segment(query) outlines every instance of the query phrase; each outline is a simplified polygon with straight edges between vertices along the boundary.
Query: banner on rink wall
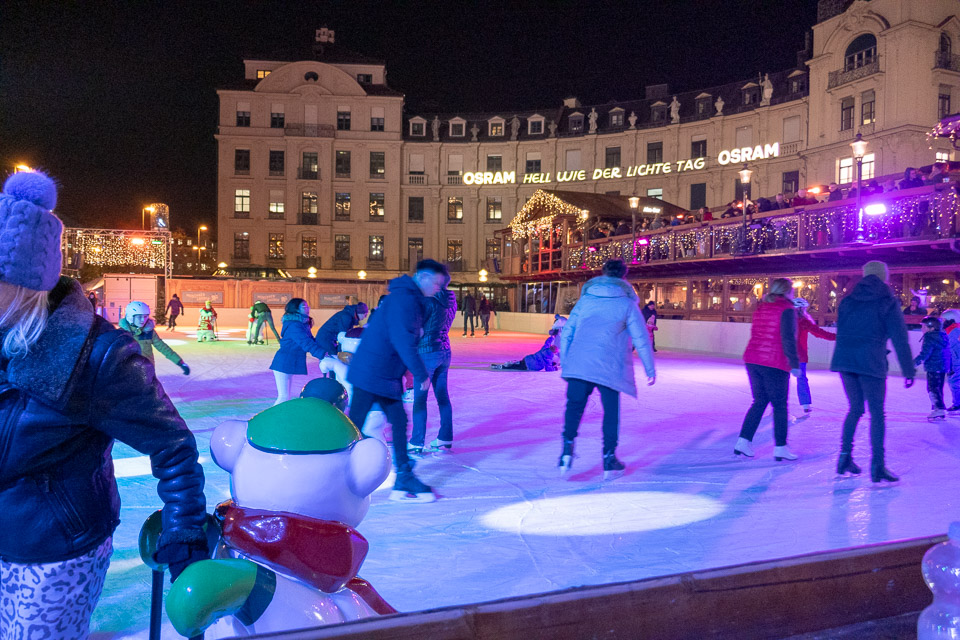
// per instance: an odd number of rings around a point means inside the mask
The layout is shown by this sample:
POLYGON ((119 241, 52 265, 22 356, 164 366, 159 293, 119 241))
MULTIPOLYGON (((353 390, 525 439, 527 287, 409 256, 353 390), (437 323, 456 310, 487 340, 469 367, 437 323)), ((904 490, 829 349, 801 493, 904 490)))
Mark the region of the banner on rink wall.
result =
POLYGON ((185 304, 198 304, 202 305, 209 299, 213 305, 222 305, 224 301, 224 294, 220 291, 185 291, 180 292, 181 302, 185 304))

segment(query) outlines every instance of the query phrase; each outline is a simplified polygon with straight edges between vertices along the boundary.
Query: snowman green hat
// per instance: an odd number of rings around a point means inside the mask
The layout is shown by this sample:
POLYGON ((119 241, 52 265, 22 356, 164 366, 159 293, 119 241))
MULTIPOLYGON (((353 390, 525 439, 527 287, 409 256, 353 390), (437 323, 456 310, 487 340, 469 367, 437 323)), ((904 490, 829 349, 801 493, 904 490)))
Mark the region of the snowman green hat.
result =
POLYGON ((273 453, 302 454, 317 454, 332 453, 347 450, 364 437, 347 416, 328 402, 316 398, 308 397, 293 399, 267 409, 251 418, 247 426, 247 440, 254 448, 273 453))

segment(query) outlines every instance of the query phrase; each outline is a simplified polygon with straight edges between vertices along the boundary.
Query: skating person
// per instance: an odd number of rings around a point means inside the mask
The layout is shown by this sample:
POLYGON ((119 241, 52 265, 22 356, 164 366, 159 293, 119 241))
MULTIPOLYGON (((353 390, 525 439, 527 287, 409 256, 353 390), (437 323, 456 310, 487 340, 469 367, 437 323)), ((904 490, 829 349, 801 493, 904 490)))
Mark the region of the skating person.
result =
POLYGON ((774 456, 777 461, 798 459, 787 446, 788 426, 787 406, 790 374, 800 375, 797 347, 798 324, 797 313, 794 307, 792 281, 787 278, 778 278, 771 283, 769 292, 758 305, 752 319, 751 335, 743 357, 749 379, 753 402, 744 418, 740 434, 734 449, 735 454, 754 457, 752 441, 767 405, 772 405, 773 409, 775 445, 774 456))
POLYGON ((960 412, 960 310, 954 309, 948 309, 940 315, 944 331, 947 335, 951 354, 951 369, 947 378, 948 384, 951 390, 952 402, 951 406, 947 408, 947 412, 960 412))
POLYGON ((837 339, 830 370, 839 372, 850 407, 844 422, 837 472, 859 474, 861 469, 852 460, 853 440, 858 421, 863 414, 865 401, 870 413, 870 435, 872 451, 871 478, 873 482, 896 482, 899 478, 886 469, 884 445, 885 431, 884 405, 886 376, 888 369, 886 341, 891 340, 905 379, 904 384, 907 389, 913 385, 916 372, 909 346, 904 318, 897 299, 887 283, 889 276, 887 264, 873 260, 864 265, 862 278, 848 295, 841 300, 838 310, 837 339))
MULTIPOLYGON (((449 336, 449 332, 456 315, 457 305, 455 293, 447 289, 450 280, 447 275, 442 289, 433 296, 425 299, 423 305, 423 334, 418 344, 418 353, 425 367, 439 409, 440 419, 440 426, 437 438, 430 443, 430 449, 438 451, 451 450, 453 442, 452 407, 447 387, 448 373, 452 358, 449 336)), ((422 454, 424 447, 427 417, 427 404, 428 390, 415 385, 414 389, 413 426, 408 448, 412 455, 422 454)))
POLYGON ((177 294, 173 294, 166 308, 167 320, 168 318, 167 325, 168 330, 173 331, 176 326, 176 321, 179 315, 183 313, 184 308, 177 294))
POLYGON ((645 369, 648 385, 655 384, 656 374, 652 350, 633 287, 626 281, 627 267, 622 260, 612 259, 603 264, 602 275, 587 282, 560 335, 560 357, 563 367, 562 377, 568 382, 562 449, 558 465, 562 476, 566 476, 571 468, 575 440, 588 398, 594 389, 598 389, 603 407, 603 458, 604 480, 622 475, 625 467, 615 456, 619 431, 620 392, 636 396, 636 388, 631 343, 636 349, 645 369))
POLYGON ((491 313, 496 314, 490 301, 483 295, 479 304, 478 312, 480 317, 482 327, 484 331, 484 336, 489 335, 489 325, 491 313))
POLYGON ((490 368, 499 370, 544 371, 553 372, 560 369, 560 357, 558 343, 560 334, 567 319, 559 315, 555 315, 555 322, 549 331, 548 336, 540 350, 517 361, 512 361, 500 364, 492 364, 490 368))
POLYGON ((928 395, 930 399, 932 412, 928 416, 928 420, 943 420, 946 416, 946 406, 944 402, 943 391, 946 373, 952 370, 951 354, 947 334, 941 330, 941 324, 940 319, 932 316, 922 318, 922 346, 920 354, 914 359, 914 366, 923 365, 926 374, 928 395))
POLYGON ((355 424, 364 424, 367 414, 375 403, 385 412, 392 429, 392 443, 397 476, 391 499, 401 501, 431 502, 436 500, 431 488, 420 481, 413 472, 413 463, 407 454, 407 416, 401 400, 403 375, 408 368, 424 391, 429 387, 430 381, 417 349, 423 323, 422 306, 425 297, 431 297, 439 291, 448 276, 446 266, 429 259, 418 262, 414 276, 404 275, 390 281, 388 295, 364 330, 363 338, 351 361, 347 377, 353 388, 349 415, 355 424))
POLYGON ((97 295, 95 291, 90 291, 87 296, 87 298, 95 312, 96 312, 98 305, 98 300, 97 295))
POLYGON ((175 579, 188 564, 206 557, 204 478, 194 438, 177 412, 133 338, 94 313, 78 282, 61 276, 61 222, 51 211, 56 203, 56 186, 41 173, 21 172, 9 177, 0 196, 0 234, 15 239, 0 248, 0 339, 3 405, 0 409, 4 450, 0 460, 0 583, 0 638, 88 638, 91 614, 100 597, 112 552, 112 536, 119 522, 120 499, 110 452, 116 438, 149 457, 164 507, 164 526, 155 560, 168 563, 175 579))
POLYGON ((282 324, 282 331, 279 348, 272 361, 270 368, 274 373, 278 394, 274 406, 290 399, 293 375, 304 375, 308 373, 306 363, 306 354, 308 353, 321 360, 325 354, 316 342, 311 332, 310 307, 302 298, 293 298, 286 303, 282 324))
POLYGON ((830 341, 836 341, 836 334, 825 330, 818 326, 807 310, 809 306, 808 301, 802 298, 796 298, 792 301, 798 313, 798 333, 797 346, 800 374, 797 378, 797 393, 799 402, 805 414, 809 414, 812 410, 812 397, 806 372, 806 368, 809 361, 808 348, 808 338, 811 334, 815 337, 830 341))
POLYGON ((210 300, 206 300, 203 308, 200 309, 198 323, 197 342, 209 341, 213 341, 217 339, 216 332, 216 325, 217 313, 214 309, 210 300))
POLYGON ((271 310, 268 305, 258 299, 252 307, 252 311, 256 318, 256 322, 253 331, 253 340, 248 342, 248 344, 261 344, 260 336, 263 325, 266 324, 273 333, 278 343, 281 339, 281 335, 276 330, 271 310))
POLYGON ((463 314, 464 322, 463 337, 467 336, 467 325, 469 320, 470 330, 470 337, 474 337, 474 328, 475 316, 477 312, 476 301, 471 293, 467 292, 463 301, 463 314))
POLYGON ((642 314, 649 336, 653 352, 657 352, 655 344, 655 333, 658 329, 657 324, 657 317, 656 304, 654 300, 649 300, 642 309, 642 314))
POLYGON ((337 356, 339 352, 338 335, 360 324, 366 317, 368 313, 368 307, 364 302, 353 305, 347 305, 341 310, 331 316, 318 330, 316 336, 316 342, 323 351, 333 357, 337 356))
POLYGON ((172 362, 182 369, 184 375, 189 375, 190 369, 179 355, 160 338, 155 328, 155 322, 150 316, 150 307, 141 301, 132 301, 125 308, 124 317, 119 320, 119 328, 131 334, 137 342, 140 348, 141 354, 153 364, 155 363, 153 350, 154 348, 172 362))

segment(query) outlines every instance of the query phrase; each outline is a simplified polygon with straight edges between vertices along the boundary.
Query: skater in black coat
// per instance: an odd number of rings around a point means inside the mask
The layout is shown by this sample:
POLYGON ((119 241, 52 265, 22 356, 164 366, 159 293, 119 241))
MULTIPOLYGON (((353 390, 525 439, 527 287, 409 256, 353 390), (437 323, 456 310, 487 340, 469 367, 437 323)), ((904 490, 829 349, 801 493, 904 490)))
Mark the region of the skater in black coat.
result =
POLYGON ((464 323, 463 336, 467 336, 467 326, 468 320, 470 327, 470 336, 473 337, 475 328, 475 317, 477 312, 476 299, 468 292, 463 301, 463 311, 464 323))
POLYGON ((946 419, 946 406, 944 402, 943 391, 946 375, 952 368, 951 356, 947 334, 941 330, 941 323, 938 317, 928 316, 922 319, 923 330, 921 351, 914 361, 914 365, 923 365, 926 373, 928 394, 931 402, 932 411, 927 418, 931 420, 946 419))
POLYGON ((340 311, 331 316, 319 329, 316 336, 316 341, 320 348, 330 355, 336 357, 339 351, 338 336, 341 332, 345 332, 361 323, 368 313, 368 306, 361 302, 355 305, 347 305, 340 311))

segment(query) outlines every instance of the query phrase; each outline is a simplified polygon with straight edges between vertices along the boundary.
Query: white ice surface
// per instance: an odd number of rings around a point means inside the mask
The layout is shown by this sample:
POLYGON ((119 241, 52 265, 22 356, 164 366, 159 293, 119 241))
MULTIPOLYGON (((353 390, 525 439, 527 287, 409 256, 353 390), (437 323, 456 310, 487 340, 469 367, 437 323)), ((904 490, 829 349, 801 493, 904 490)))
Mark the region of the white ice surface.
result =
MULTIPOLYGON (((814 408, 813 416, 790 427, 790 447, 801 456, 796 463, 774 462, 770 415, 765 417, 755 440, 757 458, 736 458, 731 451, 751 396, 741 362, 659 352, 657 385, 639 388, 639 399, 623 396, 619 456, 628 467, 624 478, 602 483, 599 397, 592 397, 581 427, 571 479, 562 481, 557 474, 565 388, 559 373, 491 371, 488 364, 516 359, 539 348, 544 336, 500 333, 470 339, 454 334, 451 379, 455 437, 454 453, 433 455, 419 462, 416 472, 441 495, 434 504, 400 504, 387 501, 388 487, 376 492, 370 512, 358 528, 371 544, 361 575, 401 612, 462 604, 578 586, 630 580, 946 532, 949 521, 959 519, 957 469, 960 456, 960 417, 932 425, 925 420, 929 404, 922 379, 908 391, 899 377, 887 380, 887 466, 903 476, 899 485, 876 487, 869 481, 868 419, 862 418, 853 455, 866 472, 858 478, 837 479, 834 469, 846 403, 836 373, 810 371, 814 408)), ((247 418, 272 404, 276 389, 268 366, 277 346, 249 346, 239 341, 197 344, 188 332, 162 333, 185 341, 175 347, 192 369, 188 378, 162 357, 158 362, 159 377, 198 440, 205 471, 208 509, 228 497, 228 476, 209 460, 208 440, 212 430, 222 419, 247 418)), ((94 638, 147 637, 150 573, 138 560, 136 540, 141 522, 159 503, 148 465, 137 452, 119 443, 115 448, 123 507, 110 574, 93 624, 94 638)), ((427 441, 436 437, 439 416, 431 399, 427 441)), ((791 413, 800 413, 793 387, 791 391, 791 413)), ((315 376, 318 361, 310 359, 308 368, 315 376)), ((167 624, 163 637, 177 637, 167 624)), ((298 389, 309 377, 297 377, 298 389)))

